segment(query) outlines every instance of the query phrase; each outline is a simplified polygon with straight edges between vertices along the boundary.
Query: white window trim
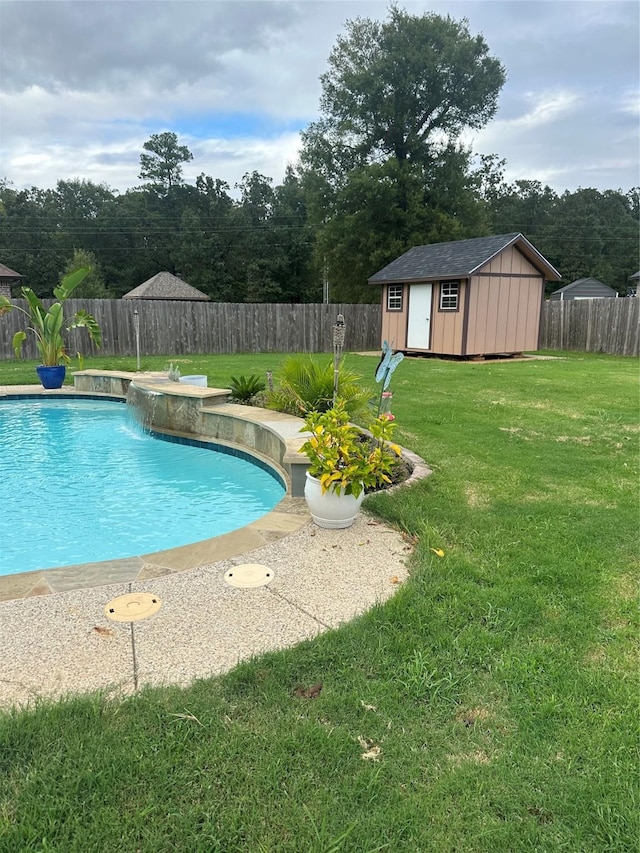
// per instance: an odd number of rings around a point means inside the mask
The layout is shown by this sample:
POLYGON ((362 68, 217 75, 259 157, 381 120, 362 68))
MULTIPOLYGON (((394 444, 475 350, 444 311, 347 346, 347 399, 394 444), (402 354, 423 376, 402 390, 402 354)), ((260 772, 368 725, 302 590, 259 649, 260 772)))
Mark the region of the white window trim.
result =
POLYGON ((387 310, 396 313, 402 311, 404 306, 404 286, 401 284, 394 284, 392 285, 388 285, 387 294, 387 310), (392 300, 399 302, 399 307, 392 306, 392 300), (392 297, 392 288, 397 289, 397 291, 392 297))
POLYGON ((440 281, 440 288, 439 311, 452 312, 459 310, 460 300, 460 280, 452 280, 448 281, 440 281), (451 300, 453 297, 455 300, 455 305, 445 305, 443 300, 451 300), (449 292, 445 293, 445 287, 450 288, 455 286, 455 292, 453 293, 449 292))

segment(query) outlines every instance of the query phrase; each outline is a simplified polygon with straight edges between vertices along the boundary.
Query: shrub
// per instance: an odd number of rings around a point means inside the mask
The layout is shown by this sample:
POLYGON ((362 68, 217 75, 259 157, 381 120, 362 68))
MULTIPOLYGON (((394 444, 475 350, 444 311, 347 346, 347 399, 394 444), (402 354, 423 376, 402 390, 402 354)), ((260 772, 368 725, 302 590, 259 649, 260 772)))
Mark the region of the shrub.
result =
MULTIPOLYGON (((53 292, 57 300, 47 309, 33 291, 26 286, 21 288, 21 294, 28 304, 26 309, 14 304, 6 296, 0 296, 0 315, 15 309, 25 316, 28 322, 26 329, 16 332, 13 338, 13 346, 16 356, 19 357, 28 332, 33 333, 43 366, 69 365, 71 361, 64 338, 64 332, 77 327, 84 327, 97 347, 101 345, 102 337, 100 327, 94 317, 83 310, 77 311, 70 321, 69 325, 65 327, 64 305, 67 300, 90 272, 89 268, 81 268, 65 277, 53 292)), ((78 361, 82 364, 81 354, 77 353, 78 361)))
POLYGON ((326 491, 342 492, 358 497, 363 490, 391 484, 394 465, 401 452, 400 447, 391 441, 395 425, 387 416, 382 415, 372 420, 369 426, 372 438, 368 439, 350 422, 342 400, 338 400, 335 407, 323 412, 312 412, 307 415, 303 430, 313 433, 300 449, 310 460, 308 473, 320 481, 323 495, 326 491))
POLYGON ((258 375, 253 374, 247 377, 243 375, 236 377, 231 376, 229 385, 231 392, 231 397, 233 401, 243 404, 248 404, 254 396, 265 389, 265 384, 258 375))
MULTIPOLYGON (((308 357, 295 356, 286 359, 282 365, 279 380, 279 386, 266 394, 266 404, 268 408, 303 417, 312 412, 327 412, 333 405, 334 366, 332 360, 322 365, 308 357)), ((371 391, 357 384, 361 377, 353 371, 347 370, 342 361, 339 366, 339 395, 350 418, 365 415, 368 411, 368 403, 372 396, 371 391)))

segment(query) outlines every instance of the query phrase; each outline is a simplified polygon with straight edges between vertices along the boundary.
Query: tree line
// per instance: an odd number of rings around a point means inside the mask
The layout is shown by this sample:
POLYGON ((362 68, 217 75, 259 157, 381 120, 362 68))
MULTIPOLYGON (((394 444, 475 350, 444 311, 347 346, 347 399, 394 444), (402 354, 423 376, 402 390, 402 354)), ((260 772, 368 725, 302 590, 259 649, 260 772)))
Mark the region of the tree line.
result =
POLYGON ((561 273, 565 283, 590 275, 625 294, 629 276, 640 269, 638 241, 640 191, 581 189, 560 194, 536 181, 520 180, 508 185, 504 178, 505 163, 494 155, 477 156, 460 141, 466 128, 479 129, 492 119, 507 73, 481 36, 470 33, 467 21, 432 14, 411 15, 392 5, 385 22, 359 18, 349 22, 330 54, 321 82, 320 118, 303 132, 299 161, 289 166, 281 184, 253 170, 232 189, 224 180, 201 173, 192 185, 183 181, 182 166, 194 156, 172 131, 151 135, 140 156, 140 185, 123 193, 81 178, 58 181, 55 189, 14 189, 9 179, 0 180, 0 262, 21 273, 38 296, 47 297, 63 275, 85 264, 93 268, 77 295, 87 298, 118 298, 161 270, 169 270, 219 302, 319 302, 327 290, 331 302, 378 302, 380 292, 367 286, 367 278, 414 245, 521 231, 561 273))

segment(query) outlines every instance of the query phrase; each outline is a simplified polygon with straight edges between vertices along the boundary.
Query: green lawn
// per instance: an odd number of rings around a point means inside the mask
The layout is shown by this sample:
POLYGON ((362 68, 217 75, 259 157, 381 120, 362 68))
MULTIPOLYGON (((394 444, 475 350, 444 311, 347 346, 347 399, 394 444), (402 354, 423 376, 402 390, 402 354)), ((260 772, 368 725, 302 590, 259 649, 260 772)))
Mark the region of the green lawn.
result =
MULTIPOLYGON (((261 656, 220 678, 197 682, 189 689, 146 690, 120 703, 92 696, 0 716, 0 851, 98 851, 176 851, 282 853, 469 851, 636 851, 638 847, 637 555, 638 547, 638 365, 635 360, 573 353, 560 360, 475 364, 406 358, 393 376, 398 441, 423 456, 435 473, 411 489, 368 497, 365 507, 402 528, 416 544, 409 578, 393 599, 346 626, 288 651, 261 656), (294 689, 323 681, 323 689, 316 699, 300 699, 294 689)), ((226 385, 229 375, 277 370, 282 355, 185 358, 182 373, 207 373, 211 385, 226 385)), ((0 384, 33 380, 33 363, 0 362, 0 384)), ((348 361, 372 386, 376 359, 350 355, 348 361)), ((86 366, 133 368, 132 359, 88 359, 86 366)), ((161 368, 170 358, 144 359, 143 368, 161 368)))

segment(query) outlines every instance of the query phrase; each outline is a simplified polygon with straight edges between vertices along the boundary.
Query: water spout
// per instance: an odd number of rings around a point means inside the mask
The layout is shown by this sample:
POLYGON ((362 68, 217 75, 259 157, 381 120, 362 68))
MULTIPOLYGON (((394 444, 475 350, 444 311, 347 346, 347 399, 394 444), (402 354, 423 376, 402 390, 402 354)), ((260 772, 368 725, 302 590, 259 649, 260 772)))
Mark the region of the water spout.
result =
POLYGON ((131 416, 131 421, 145 432, 149 432, 153 426, 159 399, 163 396, 160 392, 138 386, 134 382, 130 382, 126 397, 126 401, 128 412, 131 416))

